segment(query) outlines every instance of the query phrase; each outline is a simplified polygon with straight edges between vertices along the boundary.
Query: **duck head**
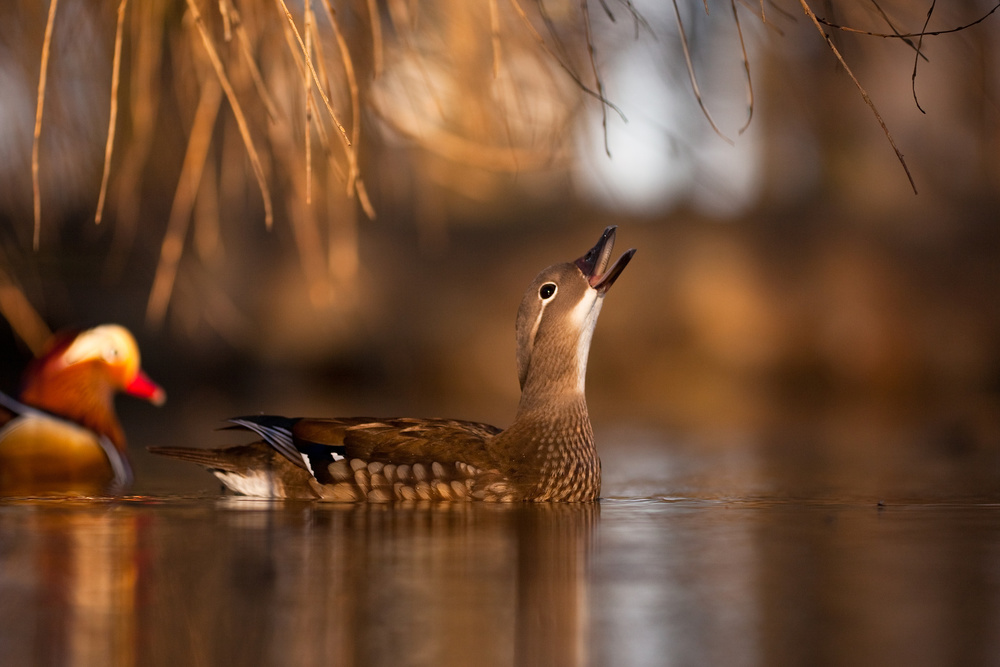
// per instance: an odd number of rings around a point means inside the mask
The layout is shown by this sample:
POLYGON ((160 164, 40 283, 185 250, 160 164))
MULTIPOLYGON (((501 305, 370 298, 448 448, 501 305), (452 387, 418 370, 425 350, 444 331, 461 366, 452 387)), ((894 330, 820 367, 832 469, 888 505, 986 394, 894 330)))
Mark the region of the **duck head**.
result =
POLYGON ((130 331, 118 325, 103 325, 75 334, 69 334, 55 337, 45 352, 29 366, 24 376, 21 400, 25 403, 51 412, 81 424, 109 437, 120 448, 124 448, 124 439, 114 411, 113 400, 116 393, 123 392, 161 406, 167 394, 141 369, 139 347, 130 331))
POLYGON ((611 226, 606 229, 595 246, 577 260, 552 266, 542 271, 529 286, 521 302, 516 320, 518 373, 523 399, 528 395, 565 395, 582 396, 584 392, 586 368, 592 336, 605 295, 630 261, 636 250, 629 249, 609 267, 617 227, 611 226))

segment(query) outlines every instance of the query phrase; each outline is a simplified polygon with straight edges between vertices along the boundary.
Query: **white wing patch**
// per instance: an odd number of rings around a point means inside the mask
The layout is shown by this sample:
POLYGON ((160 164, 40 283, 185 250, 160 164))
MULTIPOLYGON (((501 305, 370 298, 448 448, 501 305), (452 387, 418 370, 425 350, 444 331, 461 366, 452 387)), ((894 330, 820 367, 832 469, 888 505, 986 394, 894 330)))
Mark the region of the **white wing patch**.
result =
POLYGON ((238 494, 249 496, 269 498, 277 498, 281 496, 275 486, 273 475, 266 471, 251 471, 245 474, 216 470, 212 470, 213 474, 229 489, 238 494))

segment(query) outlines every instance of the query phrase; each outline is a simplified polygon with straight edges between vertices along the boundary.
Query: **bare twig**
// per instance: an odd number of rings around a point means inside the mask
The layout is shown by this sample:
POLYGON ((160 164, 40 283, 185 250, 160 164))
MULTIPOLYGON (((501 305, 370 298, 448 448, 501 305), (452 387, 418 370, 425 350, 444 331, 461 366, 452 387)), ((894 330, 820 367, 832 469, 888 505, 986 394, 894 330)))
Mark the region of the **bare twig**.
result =
POLYGON ((41 203, 39 177, 39 159, 40 141, 47 76, 47 71, 53 30, 58 0, 50 0, 49 10, 43 42, 37 98, 36 115, 33 138, 31 164, 33 192, 34 216, 33 248, 38 251, 40 240, 41 216, 41 203))
POLYGON ((222 97, 221 80, 208 78, 203 84, 200 98, 189 138, 162 245, 158 264, 147 305, 146 318, 148 324, 158 327, 162 324, 171 296, 188 229, 190 225, 192 211, 211 141, 212 129, 218 115, 222 97))
POLYGON ((809 6, 807 0, 799 0, 804 12, 810 19, 818 30, 841 65, 850 77, 860 92, 863 99, 873 113, 887 138, 906 174, 914 193, 918 193, 912 176, 902 154, 896 146, 885 123, 868 94, 846 62, 828 34, 823 29, 823 25, 813 12, 809 6))
POLYGON ((219 5, 228 7, 226 13, 235 31, 238 43, 256 90, 264 105, 270 120, 275 123, 279 116, 276 105, 267 89, 259 68, 253 56, 253 51, 246 28, 243 24, 241 16, 237 9, 230 4, 230 0, 224 0, 219 5))
MULTIPOLYGON (((580 0, 580 5, 585 31, 585 37, 590 63, 596 86, 598 95, 603 99, 605 98, 603 84, 596 61, 596 53, 594 44, 588 4, 588 0, 580 0)), ((604 145, 606 155, 610 158, 611 155, 608 138, 607 111, 607 105, 601 104, 602 125, 604 145)))
POLYGON ((36 357, 41 355, 45 348, 45 344, 51 338, 51 331, 20 288, 6 272, 0 266, 0 313, 14 332, 27 346, 36 357))
POLYGON ((702 97, 694 69, 689 47, 679 8, 676 0, 672 0, 675 11, 683 51, 689 76, 695 97, 707 121, 718 136, 731 145, 735 143, 722 132, 716 124, 706 106, 702 97))
POLYGON ((896 27, 891 19, 878 3, 877 0, 871 0, 872 4, 876 10, 893 32, 895 36, 899 37, 900 39, 917 53, 918 57, 922 58, 927 62, 927 58, 913 42, 910 38, 903 36, 896 27))
POLYGON ((754 95, 748 55, 746 49, 744 38, 738 14, 737 6, 735 0, 731 0, 731 6, 738 35, 741 47, 742 60, 744 67, 746 80, 748 111, 748 115, 744 125, 738 130, 738 134, 742 135, 750 125, 753 116, 754 106, 754 95))
POLYGON ((1000 1, 985 14, 979 18, 966 24, 954 28, 932 31, 928 31, 916 33, 906 33, 902 34, 894 33, 881 33, 840 25, 825 19, 814 16, 814 22, 839 30, 846 32, 857 33, 875 37, 897 39, 910 39, 925 36, 936 36, 964 31, 984 21, 1000 9, 1000 1))
POLYGON ((309 71, 332 120, 339 130, 343 141, 348 147, 351 146, 351 142, 347 134, 346 130, 340 122, 330 100, 322 86, 305 45, 284 0, 277 0, 284 12, 289 25, 291 28, 303 52, 306 66, 309 71))
POLYGON ((622 120, 627 122, 627 118, 620 108, 598 92, 589 88, 563 59, 556 54, 541 35, 537 31, 518 0, 510 0, 512 6, 523 22, 531 35, 539 45, 570 77, 574 82, 584 93, 597 99, 603 104, 616 112, 622 120))
POLYGON ((352 114, 352 133, 351 150, 347 151, 348 163, 347 188, 348 196, 353 196, 355 182, 358 178, 357 155, 357 149, 359 145, 361 126, 360 95, 355 70, 349 48, 330 0, 322 0, 337 42, 346 76, 351 100, 352 114))
POLYGON ((263 168, 249 132, 249 128, 241 107, 227 76, 217 52, 194 0, 187 0, 188 7, 191 12, 205 48, 223 91, 227 98, 234 115, 257 181, 262 194, 265 212, 265 225, 269 230, 273 224, 273 212, 270 194, 264 174, 263 168))
MULTIPOLYGON (((304 107, 305 119, 304 132, 305 154, 305 200, 306 206, 310 206, 312 202, 312 164, 311 145, 312 119, 311 86, 310 76, 306 75, 303 81, 303 91, 305 99, 304 107)), ((312 49, 313 23, 311 0, 304 0, 304 51, 307 60, 311 58, 312 49)))
POLYGON ((932 0, 919 38, 917 42, 916 53, 914 57, 914 64, 911 79, 911 90, 914 101, 918 109, 922 113, 926 113, 920 104, 915 90, 917 71, 919 60, 922 55, 921 49, 924 37, 923 33, 926 29, 928 25, 934 10, 936 4, 936 0, 932 0))
POLYGON ((381 74, 383 66, 383 45, 380 15, 376 0, 366 0, 371 24, 372 38, 373 44, 372 48, 373 56, 373 78, 378 78, 381 74))
POLYGON ((491 39, 493 58, 492 72, 494 79, 498 78, 499 74, 501 55, 500 28, 498 4, 498 0, 488 0, 490 20, 491 39))
POLYGON ((122 0, 119 4, 112 71, 112 76, 110 110, 108 133, 105 150, 105 159, 95 219, 95 224, 101 223, 107 190, 114 144, 118 105, 118 93, 120 73, 122 40, 123 34, 125 12, 127 7, 128 0, 122 0))

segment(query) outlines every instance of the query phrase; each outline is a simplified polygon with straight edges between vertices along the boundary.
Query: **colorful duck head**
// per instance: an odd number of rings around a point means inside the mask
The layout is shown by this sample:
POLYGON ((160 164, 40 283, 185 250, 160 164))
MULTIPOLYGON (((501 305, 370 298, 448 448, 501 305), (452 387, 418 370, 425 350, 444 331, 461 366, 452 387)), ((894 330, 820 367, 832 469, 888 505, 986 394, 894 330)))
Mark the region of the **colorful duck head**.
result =
POLYGON ((120 325, 107 324, 74 334, 57 335, 50 343, 47 350, 29 366, 25 373, 20 398, 23 403, 45 410, 86 427, 109 438, 120 451, 124 451, 125 439, 114 409, 114 395, 123 392, 149 401, 155 405, 161 405, 166 397, 164 390, 151 380, 141 368, 138 345, 130 332, 120 325))

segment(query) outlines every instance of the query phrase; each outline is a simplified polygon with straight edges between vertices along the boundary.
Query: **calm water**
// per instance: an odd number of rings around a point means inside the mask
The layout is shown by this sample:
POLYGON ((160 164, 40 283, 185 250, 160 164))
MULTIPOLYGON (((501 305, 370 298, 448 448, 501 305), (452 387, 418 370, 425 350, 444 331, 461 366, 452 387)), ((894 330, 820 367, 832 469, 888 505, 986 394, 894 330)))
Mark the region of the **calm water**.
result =
POLYGON ((928 446, 915 453, 870 454, 866 447, 833 456, 818 446, 750 442, 670 443, 655 435, 624 431, 611 436, 620 443, 604 449, 607 499, 596 505, 502 507, 479 504, 380 506, 268 502, 218 496, 201 471, 187 471, 206 491, 190 497, 137 496, 118 500, 6 500, 0 506, 0 663, 14 665, 576 665, 1000 665, 1000 506, 992 501, 998 474, 994 450, 928 446))

